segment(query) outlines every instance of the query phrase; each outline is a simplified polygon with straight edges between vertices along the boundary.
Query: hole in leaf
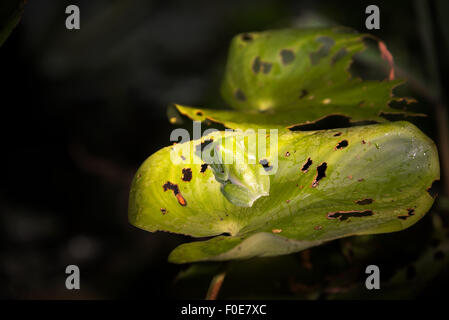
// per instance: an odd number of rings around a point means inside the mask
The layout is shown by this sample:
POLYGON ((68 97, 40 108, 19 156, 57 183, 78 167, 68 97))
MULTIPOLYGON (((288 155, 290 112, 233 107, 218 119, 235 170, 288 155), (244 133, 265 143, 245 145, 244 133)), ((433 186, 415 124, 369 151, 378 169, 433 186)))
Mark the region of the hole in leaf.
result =
POLYGON ((379 116, 389 121, 399 121, 404 120, 408 117, 405 113, 401 113, 399 110, 397 113, 387 113, 381 112, 380 111, 379 116))
POLYGON ((350 119, 349 117, 341 115, 329 115, 317 120, 312 122, 302 124, 294 125, 288 128, 291 131, 310 131, 330 129, 334 129, 347 127, 351 126, 350 119))
POLYGON ((269 165, 269 164, 268 160, 264 159, 260 160, 259 162, 263 167, 265 171, 269 171, 272 170, 273 167, 269 165))
POLYGON ((183 168, 182 171, 183 177, 182 175, 182 180, 186 182, 187 182, 191 181, 192 177, 192 170, 189 168, 183 168))
POLYGON ((432 184, 427 190, 427 191, 434 199, 437 196, 440 191, 441 186, 440 184, 440 180, 434 180, 432 184))
POLYGON ((309 157, 303 166, 301 170, 302 171, 305 173, 308 172, 309 168, 312 164, 313 162, 310 157, 309 157))
POLYGON ((330 219, 338 219, 342 221, 346 220, 351 217, 359 217, 372 216, 373 212, 370 210, 367 210, 363 211, 343 211, 331 212, 327 214, 327 218, 330 219))
POLYGON ((206 163, 201 165, 200 173, 204 173, 207 169, 208 168, 208 164, 206 163))
POLYGON ((322 164, 317 167, 317 174, 314 181, 313 180, 312 186, 313 188, 317 186, 318 186, 319 182, 322 178, 326 177, 326 176, 325 172, 327 168, 327 164, 328 163, 324 162, 322 164))
POLYGON ((414 214, 414 212, 415 210, 411 208, 407 209, 407 215, 403 215, 397 217, 400 218, 398 219, 405 220, 411 216, 415 215, 414 214))
POLYGON ((337 144, 335 148, 336 150, 341 149, 342 149, 348 146, 348 142, 347 140, 343 140, 341 141, 337 144))
POLYGON ((204 141, 197 145, 196 148, 197 152, 203 152, 206 147, 213 142, 213 139, 208 139, 204 141))

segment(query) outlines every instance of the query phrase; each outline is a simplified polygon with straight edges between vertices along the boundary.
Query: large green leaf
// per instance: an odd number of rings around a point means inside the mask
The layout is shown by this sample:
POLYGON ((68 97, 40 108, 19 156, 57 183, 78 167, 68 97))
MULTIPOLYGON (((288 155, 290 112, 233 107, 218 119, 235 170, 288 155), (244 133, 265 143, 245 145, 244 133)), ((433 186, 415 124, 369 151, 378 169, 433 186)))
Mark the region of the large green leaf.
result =
POLYGON ((2 0, 0 7, 0 46, 3 44, 12 31, 16 26, 20 20, 26 0, 2 0))
POLYGON ((385 122, 384 114, 412 114, 389 106, 394 101, 412 102, 412 100, 392 97, 392 89, 400 84, 401 80, 385 81, 365 81, 352 77, 348 70, 354 55, 365 49, 364 39, 371 36, 339 28, 333 29, 289 29, 237 35, 232 41, 222 87, 222 96, 233 110, 223 110, 203 109, 174 105, 178 112, 192 119, 202 121, 206 119, 221 123, 229 128, 265 127, 282 128, 315 122, 327 116, 333 115, 346 116, 350 122, 370 121, 385 122))
MULTIPOLYGON (((134 225, 148 231, 165 231, 184 234, 194 237, 213 237, 208 240, 184 244, 175 249, 170 256, 170 261, 177 263, 197 261, 238 259, 259 256, 271 256, 291 253, 335 239, 352 235, 371 234, 397 231, 408 227, 418 221, 430 208, 434 200, 430 188, 439 177, 439 165, 437 152, 433 142, 412 124, 406 121, 333 130, 298 132, 281 132, 278 137, 277 154, 271 149, 267 157, 256 156, 256 160, 241 167, 240 162, 221 165, 205 165, 204 160, 211 162, 211 150, 247 157, 253 144, 243 143, 240 148, 232 149, 242 141, 247 142, 254 137, 250 133, 245 140, 239 132, 217 132, 201 139, 166 147, 149 157, 138 170, 131 188, 129 206, 129 220, 134 225), (268 182, 262 172, 272 173, 268 182)), ((259 148, 264 140, 268 147, 275 136, 266 134, 256 140, 259 148)))

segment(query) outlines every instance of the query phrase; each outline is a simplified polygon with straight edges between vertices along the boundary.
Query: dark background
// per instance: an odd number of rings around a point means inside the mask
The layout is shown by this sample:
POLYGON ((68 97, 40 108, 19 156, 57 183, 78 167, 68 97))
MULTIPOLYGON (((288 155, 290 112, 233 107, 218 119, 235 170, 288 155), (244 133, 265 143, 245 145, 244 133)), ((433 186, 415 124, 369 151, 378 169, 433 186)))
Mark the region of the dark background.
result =
MULTIPOLYGON (((169 134, 173 128, 166 119, 166 105, 172 102, 207 107, 222 106, 218 90, 230 40, 237 33, 285 27, 319 25, 345 25, 365 33, 365 6, 377 3, 381 13, 381 30, 372 31, 386 42, 398 66, 429 87, 434 79, 428 65, 436 62, 440 75, 439 88, 447 88, 447 44, 437 1, 429 1, 432 18, 430 24, 436 47, 437 61, 428 62, 420 35, 424 26, 418 21, 414 1, 276 1, 272 0, 184 1, 180 2, 136 0, 132 1, 89 0, 79 1, 40 0, 27 2, 21 22, 0 50, 1 149, 0 208, 0 297, 33 299, 78 298, 169 298, 180 297, 203 298, 210 278, 180 286, 174 280, 177 274, 187 267, 167 263, 167 256, 174 247, 190 238, 172 234, 144 232, 127 223, 127 197, 132 176, 140 164, 151 154, 170 143, 169 134), (75 264, 81 268, 81 291, 65 290, 65 266, 75 264), (65 25, 65 7, 69 4, 79 5, 81 13, 81 30, 66 30, 65 25)), ((297 254, 277 259, 263 259, 264 274, 257 274, 257 261, 244 263, 248 268, 236 281, 243 286, 256 288, 246 296, 257 296, 258 286, 266 281, 264 296, 278 292, 284 297, 298 292, 268 272, 288 274, 291 263, 302 262, 303 256, 297 254)), ((422 101, 416 108, 430 116, 419 123, 421 129, 438 142, 434 112, 429 100, 436 92, 414 85, 403 90, 422 101)), ((403 247, 371 261, 383 265, 391 273, 420 254, 421 245, 412 243, 409 251, 403 247)), ((428 217, 401 236, 416 241, 432 227, 428 217)), ((436 296, 445 284, 435 280, 417 296, 436 296)), ((224 296, 236 296, 241 287, 232 284, 232 279, 222 287, 224 296)), ((337 242, 313 250, 326 256, 340 247, 341 243, 337 242)), ((318 273, 323 276, 333 272, 322 266, 318 273)), ((360 269, 346 271, 361 277, 360 269)))

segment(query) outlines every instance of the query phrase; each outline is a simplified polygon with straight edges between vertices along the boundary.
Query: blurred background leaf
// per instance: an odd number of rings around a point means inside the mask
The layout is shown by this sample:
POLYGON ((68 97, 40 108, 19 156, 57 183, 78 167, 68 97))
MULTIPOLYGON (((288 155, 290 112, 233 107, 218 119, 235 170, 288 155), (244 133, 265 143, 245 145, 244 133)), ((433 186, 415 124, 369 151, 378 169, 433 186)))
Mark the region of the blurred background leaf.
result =
POLYGON ((0 6, 0 46, 5 42, 7 38, 19 22, 26 2, 26 0, 3 0, 0 6))

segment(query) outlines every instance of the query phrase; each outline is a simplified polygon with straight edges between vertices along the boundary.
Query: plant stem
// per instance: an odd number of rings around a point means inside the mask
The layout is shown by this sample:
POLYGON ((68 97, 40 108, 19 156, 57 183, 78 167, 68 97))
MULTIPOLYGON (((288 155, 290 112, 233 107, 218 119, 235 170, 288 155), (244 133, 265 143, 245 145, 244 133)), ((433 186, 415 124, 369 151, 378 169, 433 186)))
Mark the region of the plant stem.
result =
POLYGON ((211 282, 205 299, 208 300, 216 300, 220 290, 223 282, 226 275, 226 272, 222 272, 214 276, 211 282))

